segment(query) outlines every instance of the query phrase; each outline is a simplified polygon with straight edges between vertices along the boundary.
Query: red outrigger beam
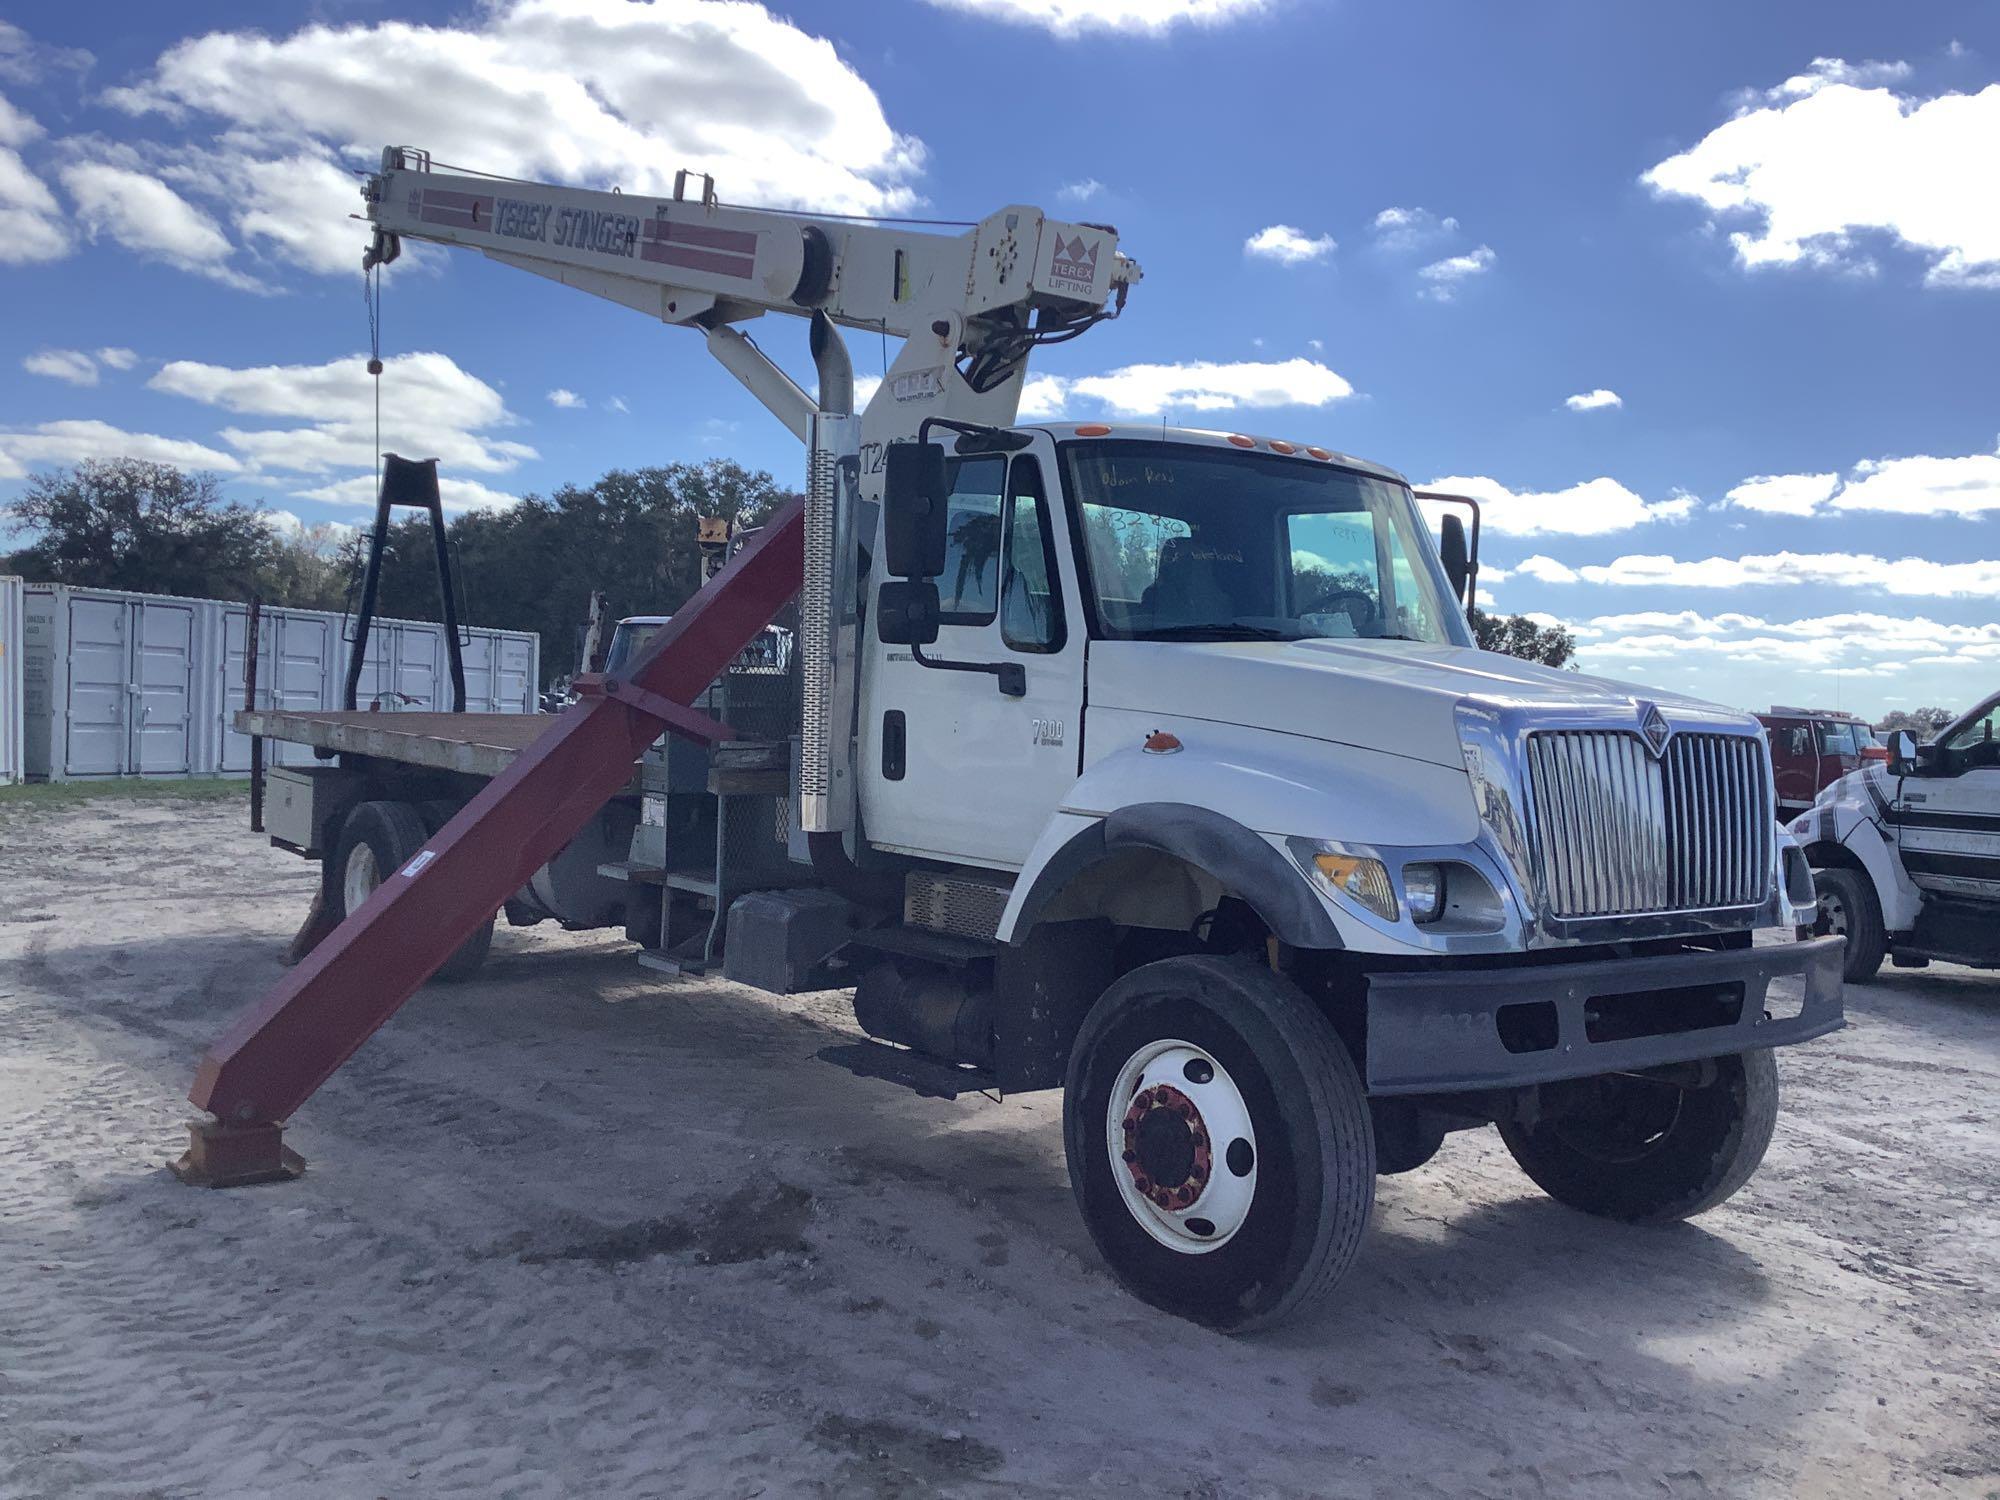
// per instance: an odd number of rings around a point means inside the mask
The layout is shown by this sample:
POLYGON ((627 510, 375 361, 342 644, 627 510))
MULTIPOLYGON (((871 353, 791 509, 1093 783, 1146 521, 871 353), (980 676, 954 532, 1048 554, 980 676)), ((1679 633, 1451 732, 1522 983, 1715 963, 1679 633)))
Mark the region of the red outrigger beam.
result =
POLYGON ((586 680, 583 695, 269 992, 235 1020, 203 1056, 188 1098, 214 1117, 191 1126, 191 1148, 173 1167, 185 1182, 226 1186, 295 1176, 303 1162, 281 1144, 282 1124, 486 921, 628 781, 633 764, 662 730, 709 742, 726 734, 725 727, 689 706, 802 587, 803 501, 784 509, 655 635, 624 677, 586 680))

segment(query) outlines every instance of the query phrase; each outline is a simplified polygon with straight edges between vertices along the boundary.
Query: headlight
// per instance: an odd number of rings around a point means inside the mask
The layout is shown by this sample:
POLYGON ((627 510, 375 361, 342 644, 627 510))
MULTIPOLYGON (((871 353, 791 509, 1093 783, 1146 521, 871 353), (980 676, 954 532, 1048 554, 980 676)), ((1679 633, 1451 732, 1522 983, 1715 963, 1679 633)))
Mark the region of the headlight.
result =
POLYGON ((1422 925, 1436 920, 1444 913, 1446 878, 1443 868, 1437 864, 1419 863, 1405 866, 1403 872, 1404 896, 1408 904, 1412 921, 1422 925))
POLYGON ((1327 893, 1356 903, 1386 920, 1397 920, 1398 905, 1389 873, 1382 862, 1371 857, 1346 853, 1311 840, 1294 838, 1288 841, 1291 853, 1303 872, 1327 893))

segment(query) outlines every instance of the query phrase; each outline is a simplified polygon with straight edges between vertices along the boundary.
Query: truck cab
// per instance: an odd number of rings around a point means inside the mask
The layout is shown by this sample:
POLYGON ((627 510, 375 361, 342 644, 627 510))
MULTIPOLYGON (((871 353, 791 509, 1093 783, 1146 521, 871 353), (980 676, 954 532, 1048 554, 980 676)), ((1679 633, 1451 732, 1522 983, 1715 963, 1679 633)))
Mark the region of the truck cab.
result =
POLYGON ((1870 764, 1830 785, 1789 827, 1814 869, 1819 894, 1816 930, 1846 938, 1846 978, 1857 981, 1874 976, 1886 956, 1898 967, 1923 967, 1936 960, 2000 969, 2000 695, 1996 693, 1920 747, 1907 732, 1893 735, 1889 762, 1870 764))
POLYGON ((1788 822, 1813 804, 1822 790, 1870 762, 1885 762, 1889 758, 1868 724, 1857 716, 1836 711, 1774 706, 1768 713, 1755 716, 1766 730, 1771 751, 1779 816, 1788 822))

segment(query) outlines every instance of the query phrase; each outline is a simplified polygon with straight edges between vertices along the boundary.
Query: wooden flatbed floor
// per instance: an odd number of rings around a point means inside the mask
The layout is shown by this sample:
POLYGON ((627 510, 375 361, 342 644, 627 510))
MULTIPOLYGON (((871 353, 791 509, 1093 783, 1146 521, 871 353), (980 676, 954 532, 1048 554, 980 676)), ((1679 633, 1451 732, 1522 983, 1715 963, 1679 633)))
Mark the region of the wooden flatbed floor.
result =
POLYGON ((556 716, 537 713, 477 713, 346 711, 239 710, 234 719, 237 732, 348 754, 372 756, 401 763, 482 776, 497 776, 521 751, 556 723, 556 716))

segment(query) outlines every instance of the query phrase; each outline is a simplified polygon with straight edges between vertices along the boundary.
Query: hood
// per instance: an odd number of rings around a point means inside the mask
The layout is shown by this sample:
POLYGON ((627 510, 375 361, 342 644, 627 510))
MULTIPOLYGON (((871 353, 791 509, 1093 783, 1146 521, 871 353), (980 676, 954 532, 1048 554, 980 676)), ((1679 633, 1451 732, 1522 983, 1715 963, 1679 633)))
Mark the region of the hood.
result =
POLYGON ((1555 717, 1583 710, 1629 709, 1635 726, 1643 703, 1698 712, 1706 721, 1722 716, 1755 727, 1752 718, 1690 697, 1633 686, 1465 647, 1400 642, 1321 638, 1290 642, 1163 642, 1098 640, 1090 645, 1088 695, 1090 705, 1243 724, 1395 754, 1455 768, 1464 766, 1454 716, 1461 701, 1504 709, 1545 709, 1555 717))

